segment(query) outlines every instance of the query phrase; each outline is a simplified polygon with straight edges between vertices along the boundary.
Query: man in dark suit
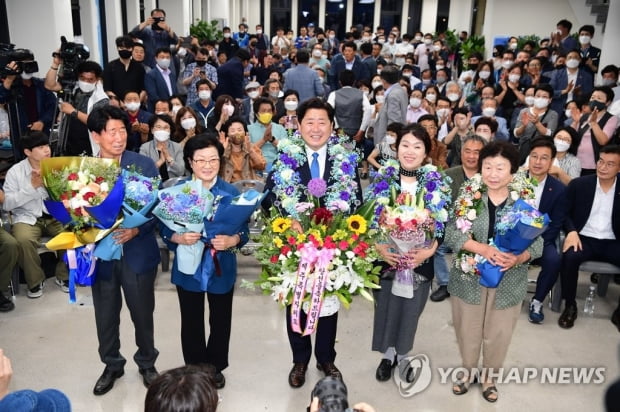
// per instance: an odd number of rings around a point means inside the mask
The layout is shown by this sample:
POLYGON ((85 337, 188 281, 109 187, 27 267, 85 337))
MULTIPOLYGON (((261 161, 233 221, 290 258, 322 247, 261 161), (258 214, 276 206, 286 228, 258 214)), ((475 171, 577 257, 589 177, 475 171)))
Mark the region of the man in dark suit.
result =
POLYGON ((156 51, 156 64, 154 68, 146 74, 144 84, 148 97, 148 102, 149 112, 154 113, 154 106, 156 101, 161 100, 167 100, 172 96, 177 94, 177 78, 176 74, 170 70, 171 58, 171 54, 169 49, 161 48, 156 51))
MULTIPOLYGON (((313 98, 302 103, 297 110, 300 132, 305 144, 304 148, 307 160, 293 171, 299 175, 300 185, 305 186, 313 178, 322 176, 329 187, 335 183, 332 171, 332 162, 328 155, 328 142, 334 127, 334 109, 327 103, 317 98, 313 98)), ((334 347, 337 327, 338 311, 333 314, 321 317, 317 327, 314 353, 317 360, 317 368, 327 376, 342 379, 342 375, 334 363, 336 353, 334 347)), ((305 382, 305 376, 312 353, 311 336, 304 336, 292 330, 291 323, 291 306, 287 306, 287 329, 289 341, 293 354, 293 361, 294 365, 289 374, 289 385, 295 388, 301 387, 305 382)), ((277 199, 274 190, 275 184, 272 172, 267 179, 265 190, 268 194, 262 204, 264 209, 275 207, 274 203, 277 199)), ((357 201, 362 202, 361 185, 356 167, 353 174, 344 176, 348 179, 354 179, 357 189, 350 199, 349 203, 351 210, 355 209, 357 201)), ((302 310, 300 320, 302 324, 306 324, 306 315, 302 310)), ((296 221, 293 226, 302 231, 300 224, 296 221)), ((304 194, 299 201, 306 201, 304 194)), ((320 199, 323 207, 324 197, 320 199)))
POLYGON ((538 324, 543 323, 544 317, 542 308, 544 300, 555 283, 560 270, 561 258, 556 242, 566 216, 566 186, 548 173, 554 161, 557 151, 553 142, 546 138, 537 138, 531 144, 528 167, 529 176, 537 180, 538 185, 535 189, 535 199, 538 209, 549 216, 551 221, 548 228, 542 235, 544 243, 542 256, 533 262, 541 267, 536 286, 536 290, 529 307, 529 321, 538 324))
POLYGON ((218 80, 218 84, 214 92, 214 99, 224 94, 229 95, 236 99, 243 99, 245 95, 243 88, 244 74, 244 69, 249 65, 250 55, 246 49, 240 48, 237 51, 234 57, 222 65, 217 68, 218 80))
MULTIPOLYGON (((112 389, 115 380, 123 375, 126 361, 120 352, 120 313, 123 293, 135 330, 135 339, 138 349, 134 356, 144 383, 148 387, 159 375, 154 365, 159 353, 154 344, 154 327, 153 323, 154 301, 154 283, 160 256, 154 230, 156 223, 152 220, 139 227, 129 229, 121 228, 117 229, 111 234, 117 243, 123 245, 123 252, 120 260, 102 261, 97 262, 97 278, 92 287, 92 292, 99 345, 99 355, 106 367, 96 383, 93 391, 95 395, 102 395, 112 389)), ((100 146, 99 157, 117 159, 122 169, 134 168, 144 176, 153 177, 158 176, 158 171, 153 161, 148 157, 126 150, 128 131, 130 127, 127 116, 121 109, 113 106, 105 106, 90 113, 87 124, 95 142, 100 146)))
POLYGON ((579 34, 580 52, 582 60, 581 65, 584 68, 594 77, 598 71, 600 61, 601 49, 598 48, 591 45, 591 40, 594 34, 595 30, 593 25, 584 25, 579 30, 579 34))
POLYGON ((329 81, 332 92, 340 88, 339 81, 339 74, 346 69, 353 70, 355 77, 358 81, 365 80, 370 80, 371 75, 368 71, 367 65, 363 63, 360 57, 356 54, 357 46, 354 42, 344 42, 342 53, 335 56, 332 59, 329 75, 329 81))
POLYGON ((589 175, 574 179, 569 183, 567 191, 567 216, 564 227, 567 234, 563 247, 563 256, 561 268, 562 297, 565 301, 565 308, 559 319, 559 326, 566 329, 572 328, 577 317, 576 294, 579 267, 582 262, 590 260, 605 261, 620 267, 620 186, 618 182, 620 170, 620 145, 610 145, 601 148, 600 157, 596 165, 596 175, 589 175))
POLYGON ((567 101, 581 97, 586 98, 592 92, 594 84, 592 75, 585 69, 579 66, 581 63, 581 56, 579 50, 571 50, 566 57, 566 68, 557 69, 549 74, 550 84, 554 90, 553 101, 552 99, 551 108, 561 115, 567 101))

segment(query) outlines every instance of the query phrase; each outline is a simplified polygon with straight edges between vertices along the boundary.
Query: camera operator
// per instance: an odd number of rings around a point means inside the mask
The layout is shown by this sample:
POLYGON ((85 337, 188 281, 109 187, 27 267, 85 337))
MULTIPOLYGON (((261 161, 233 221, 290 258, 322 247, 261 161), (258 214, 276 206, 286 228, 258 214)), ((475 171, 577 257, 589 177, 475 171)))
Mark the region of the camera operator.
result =
POLYGON ((145 62, 149 67, 154 68, 156 63, 155 56, 155 51, 161 48, 170 48, 171 45, 176 45, 179 39, 170 26, 166 23, 165 18, 166 15, 163 9, 156 8, 151 11, 150 17, 133 29, 129 34, 130 36, 141 39, 144 45, 146 55, 145 62))
MULTIPOLYGON (((30 131, 41 131, 50 136, 56 105, 56 96, 45 88, 43 79, 34 77, 32 73, 23 72, 18 75, 6 75, 0 87, 0 104, 5 104, 10 118, 12 142, 19 146, 20 137, 30 131)), ((17 63, 13 61, 6 66, 8 70, 17 71, 17 63)), ((21 154, 17 157, 22 158, 23 151, 21 147, 16 147, 16 152, 21 154)))
POLYGON ((62 155, 75 156, 84 154, 91 156, 98 153, 98 146, 92 139, 86 125, 89 113, 94 109, 108 104, 109 100, 103 88, 102 77, 103 70, 99 64, 93 61, 82 61, 76 66, 77 78, 77 84, 65 93, 63 89, 62 80, 57 76, 58 70, 63 61, 58 53, 54 53, 53 60, 45 79, 45 87, 49 90, 62 93, 62 101, 59 105, 59 109, 64 115, 61 121, 59 132, 60 139, 64 137, 64 141, 58 141, 61 146, 62 155))

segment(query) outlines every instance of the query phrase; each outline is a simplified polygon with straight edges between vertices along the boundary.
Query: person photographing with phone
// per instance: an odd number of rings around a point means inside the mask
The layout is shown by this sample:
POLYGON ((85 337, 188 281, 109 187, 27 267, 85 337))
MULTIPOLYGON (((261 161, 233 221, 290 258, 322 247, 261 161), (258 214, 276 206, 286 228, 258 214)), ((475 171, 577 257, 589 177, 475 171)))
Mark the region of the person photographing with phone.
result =
POLYGON ((170 26, 166 23, 166 14, 163 9, 158 8, 151 10, 150 17, 135 27, 129 34, 130 36, 141 39, 144 45, 145 53, 145 58, 144 63, 153 69, 156 63, 155 58, 155 51, 160 48, 164 47, 169 48, 172 44, 176 45, 179 39, 170 26))

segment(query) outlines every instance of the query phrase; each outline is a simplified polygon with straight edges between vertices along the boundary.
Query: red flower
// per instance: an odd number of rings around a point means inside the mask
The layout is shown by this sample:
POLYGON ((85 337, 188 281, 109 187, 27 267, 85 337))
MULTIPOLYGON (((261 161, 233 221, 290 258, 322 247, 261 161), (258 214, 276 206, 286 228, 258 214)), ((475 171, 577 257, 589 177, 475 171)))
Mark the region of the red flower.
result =
POLYGON ((343 240, 339 242, 339 246, 340 250, 345 251, 347 250, 349 246, 348 242, 343 240))
POLYGON ((69 198, 67 194, 66 193, 62 193, 60 196, 60 200, 62 201, 63 200, 69 200, 69 198))
POLYGON ((73 210, 75 215, 80 216, 84 216, 84 215, 83 211, 81 207, 80 207, 78 208, 77 208, 73 210))
POLYGON ((315 224, 325 224, 327 225, 332 222, 333 216, 332 212, 324 208, 317 208, 311 213, 310 218, 315 224))
POLYGON ((88 192, 83 195, 83 199, 88 202, 90 202, 90 200, 96 196, 94 192, 88 192))
POLYGON ((278 257, 277 255, 274 255, 270 258, 270 262, 274 264, 278 262, 278 257))
POLYGON ((359 235, 357 234, 353 234, 352 233, 351 238, 353 241, 357 241, 359 239, 359 235))
POLYGON ((294 245, 296 244, 296 240, 295 237, 291 236, 289 236, 287 240, 290 245, 294 245))
POLYGON ((325 238, 324 243, 324 247, 330 249, 334 249, 336 248, 336 244, 331 237, 332 236, 329 236, 325 238))
POLYGON ((96 176, 95 183, 100 184, 104 182, 106 180, 103 177, 99 176, 97 178, 96 176))
POLYGON ((290 247, 285 245, 281 248, 280 253, 283 255, 285 255, 291 251, 291 249, 290 247))
POLYGON ((69 174, 67 179, 70 180, 78 180, 78 174, 74 172, 69 174))

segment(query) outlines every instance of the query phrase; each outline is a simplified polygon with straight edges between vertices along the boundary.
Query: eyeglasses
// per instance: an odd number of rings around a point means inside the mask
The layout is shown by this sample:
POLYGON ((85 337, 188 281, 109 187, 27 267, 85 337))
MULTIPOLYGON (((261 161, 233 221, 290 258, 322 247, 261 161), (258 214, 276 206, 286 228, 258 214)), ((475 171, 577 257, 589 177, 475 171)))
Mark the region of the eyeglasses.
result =
POLYGON ((219 165, 220 159, 218 158, 214 158, 212 159, 192 159, 192 162, 199 167, 203 167, 207 165, 211 167, 215 167, 219 165))
POLYGON ((601 159, 600 158, 597 162, 597 166, 602 167, 610 168, 614 168, 618 165, 617 164, 616 162, 606 162, 605 160, 601 159))

